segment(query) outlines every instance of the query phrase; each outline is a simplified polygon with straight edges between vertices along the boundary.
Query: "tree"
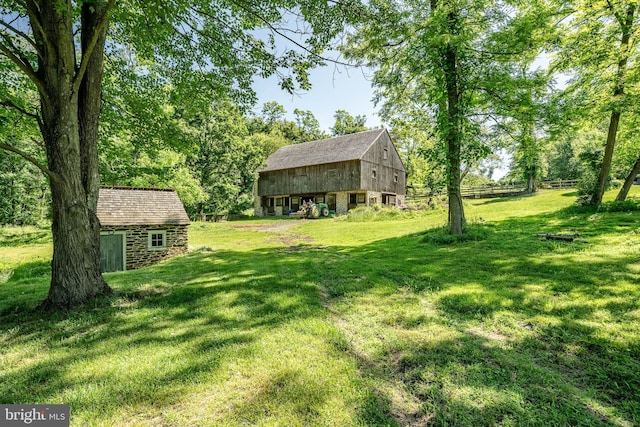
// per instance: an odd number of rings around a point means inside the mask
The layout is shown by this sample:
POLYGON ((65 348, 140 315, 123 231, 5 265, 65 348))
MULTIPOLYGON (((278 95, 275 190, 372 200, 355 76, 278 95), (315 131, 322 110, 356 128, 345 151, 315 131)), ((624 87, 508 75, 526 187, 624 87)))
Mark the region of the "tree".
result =
POLYGON ((616 201, 625 201, 629 191, 637 175, 640 174, 640 155, 635 162, 629 173, 626 177, 622 186, 619 191, 618 195, 616 197, 616 201))
POLYGON ((514 10, 505 3, 490 1, 413 0, 401 1, 380 1, 369 2, 372 19, 352 36, 346 53, 349 57, 363 60, 375 69, 373 83, 376 88, 376 100, 383 103, 381 115, 387 121, 395 117, 408 118, 427 131, 430 126, 438 141, 446 171, 446 182, 449 200, 449 225, 451 234, 463 234, 465 219, 461 193, 462 168, 464 164, 475 161, 488 154, 489 150, 480 136, 482 127, 487 120, 483 109, 488 106, 478 95, 491 87, 497 64, 506 62, 510 52, 529 48, 521 42, 529 37, 533 27, 529 24, 519 32, 510 32, 517 37, 497 37, 514 19, 514 10))
POLYGON ((262 113, 262 118, 268 126, 272 126, 279 122, 283 122, 285 118, 286 114, 286 110, 282 105, 275 101, 270 101, 263 104, 262 113))
POLYGON ((197 209, 189 209, 193 212, 218 213, 228 212, 236 213, 248 208, 252 205, 255 172, 264 159, 261 149, 255 139, 249 138, 246 119, 238 107, 229 102, 219 102, 195 123, 190 124, 194 130, 195 141, 192 145, 195 149, 189 157, 189 166, 198 179, 205 193, 205 197, 196 203, 197 209))
MULTIPOLYGON (((0 150, 0 188, 2 192, 0 199, 0 224, 34 224, 47 219, 48 215, 50 198, 48 187, 45 177, 35 165, 24 161, 15 152, 7 152, 0 150)), ((39 140, 31 136, 37 133, 36 123, 16 109, 19 105, 19 100, 14 97, 12 93, 22 89, 21 87, 0 87, 1 96, 4 100, 0 105, 0 142, 14 146, 19 145, 23 153, 29 155, 35 160, 42 162, 44 155, 41 150, 41 144, 39 140)), ((6 69, 1 71, 12 73, 6 69)), ((19 81, 13 81, 19 85, 19 81)))
POLYGON ((613 174, 616 178, 623 179, 623 183, 616 197, 616 201, 624 201, 637 175, 640 174, 640 137, 637 132, 638 126, 640 123, 640 116, 637 112, 633 111, 627 115, 619 137, 620 143, 617 144, 615 156, 612 165, 613 174))
POLYGON ((337 136, 366 131, 366 116, 363 115, 353 116, 345 110, 337 110, 334 115, 335 122, 331 130, 333 136, 337 136))
POLYGON ((319 122, 311 111, 307 110, 294 109, 295 120, 301 134, 301 142, 313 141, 327 138, 328 136, 325 132, 321 130, 319 122))
POLYGON ((105 53, 149 66, 165 84, 172 87, 173 96, 186 103, 203 105, 223 95, 242 101, 252 100, 251 81, 255 74, 280 74, 282 87, 292 90, 296 79, 303 87, 308 84, 306 69, 323 62, 321 55, 324 47, 344 28, 344 23, 358 16, 355 2, 293 1, 278 0, 267 3, 198 0, 127 2, 111 0, 0 0, 0 70, 12 70, 1 77, 0 97, 13 82, 10 76, 19 75, 29 81, 32 91, 17 94, 21 103, 5 99, 0 101, 36 120, 44 142, 47 160, 44 164, 16 146, 2 141, 0 148, 16 153, 35 164, 47 175, 51 187, 52 207, 53 260, 51 284, 45 307, 64 307, 79 304, 111 291, 100 273, 99 238, 99 223, 95 213, 99 191, 98 138, 105 53), (287 10, 308 23, 304 36, 296 40, 285 30, 287 10), (273 34, 279 34, 295 46, 280 56, 276 52, 273 34), (264 40, 250 30, 263 27, 272 36, 264 40))
POLYGON ((625 90, 637 84, 638 76, 635 70, 639 52, 637 41, 634 35, 638 30, 637 2, 633 0, 609 1, 587 1, 579 0, 568 4, 570 8, 567 18, 559 33, 563 35, 561 39, 560 49, 554 64, 555 69, 573 72, 573 79, 567 91, 588 111, 595 115, 608 114, 609 118, 606 139, 597 177, 585 203, 597 206, 602 202, 602 197, 608 183, 618 130, 623 112, 627 112, 638 102, 625 90))

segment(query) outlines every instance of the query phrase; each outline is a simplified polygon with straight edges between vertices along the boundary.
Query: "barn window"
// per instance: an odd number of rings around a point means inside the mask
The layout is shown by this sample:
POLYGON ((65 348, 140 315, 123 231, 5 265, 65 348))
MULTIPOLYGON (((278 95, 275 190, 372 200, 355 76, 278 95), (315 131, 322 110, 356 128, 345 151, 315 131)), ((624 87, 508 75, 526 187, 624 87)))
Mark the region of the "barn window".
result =
POLYGON ((394 183, 398 183, 398 174, 394 174, 394 183))
POLYGON ((150 230, 148 233, 148 250, 159 250, 166 249, 166 230, 150 230))
POLYGON ((375 178, 373 179, 377 178, 377 173, 376 169, 373 169, 372 172, 372 178, 375 178))
POLYGON ((383 151, 383 159, 386 160, 388 159, 388 151, 389 150, 385 149, 383 151))
POLYGON ((279 207, 283 205, 283 198, 281 197, 279 197, 275 199, 276 205, 278 207, 279 207))
POLYGON ((349 203, 352 204, 356 204, 357 202, 357 194, 353 193, 355 194, 349 194, 349 203))
POLYGON ((367 196, 363 193, 359 193, 358 195, 357 193, 357 203, 365 203, 365 196, 367 196))
POLYGON ((318 203, 325 203, 325 197, 323 196, 316 196, 315 200, 317 204, 318 203))

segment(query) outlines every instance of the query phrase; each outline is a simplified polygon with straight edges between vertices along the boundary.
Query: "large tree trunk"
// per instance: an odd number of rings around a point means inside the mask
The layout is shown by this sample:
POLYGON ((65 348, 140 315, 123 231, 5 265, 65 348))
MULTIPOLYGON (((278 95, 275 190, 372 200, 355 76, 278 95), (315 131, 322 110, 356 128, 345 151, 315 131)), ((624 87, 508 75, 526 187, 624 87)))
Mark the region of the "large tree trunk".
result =
MULTIPOLYGON (((619 107, 615 106, 611 114, 606 143, 605 151, 598 176, 597 182, 592 194, 590 204, 596 206, 601 204, 603 196, 609 176, 611 165, 621 113, 619 107)), ((621 26, 620 52, 622 52, 624 56, 619 60, 614 93, 614 101, 618 101, 624 94, 624 80, 626 73, 626 69, 630 39, 633 29, 635 10, 635 5, 629 5, 626 11, 626 15, 623 22, 619 22, 621 26)))
MULTIPOLYGON (((109 293, 110 289, 102 277, 100 269, 99 224, 96 213, 99 186, 97 148, 97 135, 101 87, 104 34, 97 38, 90 36, 96 29, 90 22, 97 22, 105 11, 101 3, 91 3, 92 11, 87 5, 83 5, 83 26, 89 22, 88 28, 82 28, 82 44, 85 49, 85 35, 97 43, 92 59, 86 63, 86 69, 81 84, 76 78, 81 67, 77 67, 73 35, 71 6, 67 4, 68 10, 61 9, 56 2, 42 0, 32 15, 32 28, 41 28, 46 37, 35 31, 35 37, 44 54, 39 59, 38 75, 43 84, 40 92, 42 116, 41 129, 46 147, 51 189, 53 219, 52 223, 53 243, 52 277, 48 296, 43 305, 47 307, 67 307, 83 303, 99 295, 109 293)), ((101 30, 106 32, 106 25, 101 30)))
MULTIPOLYGON (((450 234, 459 235, 463 233, 465 223, 464 210, 461 193, 461 146, 462 130, 461 132, 459 74, 456 48, 449 45, 443 50, 444 69, 447 97, 447 126, 446 133, 447 155, 447 184, 449 207, 449 218, 450 234)), ((455 34, 458 18, 455 13, 449 13, 449 20, 450 30, 455 34)))
POLYGON ((640 172, 640 157, 638 157, 631 171, 626 178, 624 183, 619 192, 615 200, 618 201, 622 201, 626 200, 626 198, 630 189, 633 184, 635 178, 640 172))

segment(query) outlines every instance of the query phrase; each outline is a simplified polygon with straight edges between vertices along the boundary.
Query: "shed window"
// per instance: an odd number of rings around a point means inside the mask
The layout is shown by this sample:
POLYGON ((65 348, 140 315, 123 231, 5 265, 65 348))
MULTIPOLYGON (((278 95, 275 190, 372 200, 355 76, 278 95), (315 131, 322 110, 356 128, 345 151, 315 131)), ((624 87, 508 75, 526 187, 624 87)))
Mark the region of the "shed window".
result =
POLYGON ((148 250, 159 250, 166 249, 166 230, 150 230, 148 233, 148 250))

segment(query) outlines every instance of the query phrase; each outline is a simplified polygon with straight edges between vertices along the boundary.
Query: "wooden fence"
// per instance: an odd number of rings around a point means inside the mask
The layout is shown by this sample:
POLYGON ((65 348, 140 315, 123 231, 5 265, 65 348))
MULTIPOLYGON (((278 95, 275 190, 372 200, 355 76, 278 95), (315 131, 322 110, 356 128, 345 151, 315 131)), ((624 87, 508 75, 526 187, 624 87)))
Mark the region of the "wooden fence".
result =
MULTIPOLYGON (((513 183, 511 184, 499 185, 463 186, 461 189, 461 194, 463 198, 493 198, 514 196, 526 194, 527 190, 527 183, 513 183)), ((406 198, 406 202, 417 203, 428 201, 431 198, 446 194, 446 189, 431 189, 427 187, 414 185, 407 188, 406 198)), ((553 181, 542 181, 538 182, 538 187, 546 189, 563 189, 574 188, 577 184, 578 180, 555 180, 553 181)))

